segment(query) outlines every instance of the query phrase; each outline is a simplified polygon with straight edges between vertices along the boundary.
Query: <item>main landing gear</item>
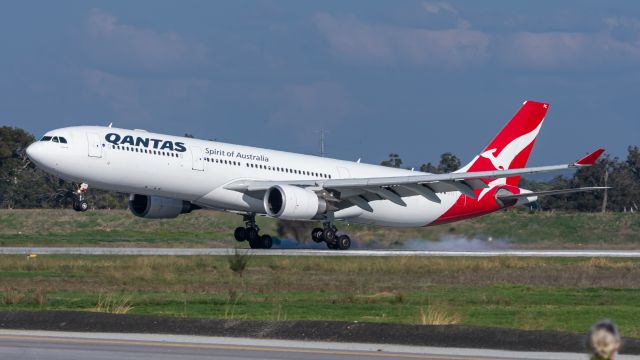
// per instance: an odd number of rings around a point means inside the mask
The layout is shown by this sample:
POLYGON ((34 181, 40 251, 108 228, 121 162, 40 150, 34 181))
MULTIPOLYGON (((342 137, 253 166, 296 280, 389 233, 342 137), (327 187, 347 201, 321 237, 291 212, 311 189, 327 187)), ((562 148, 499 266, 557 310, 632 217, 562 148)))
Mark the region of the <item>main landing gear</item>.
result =
POLYGON ((88 211, 89 205, 85 198, 85 195, 88 190, 88 184, 82 182, 77 188, 74 193, 73 209, 79 212, 83 212, 88 211))
POLYGON ((258 230, 260 230, 255 221, 255 214, 251 214, 243 215, 243 219, 245 223, 245 227, 239 227, 235 229, 234 234, 235 239, 240 242, 244 241, 248 241, 251 248, 254 249, 268 249, 272 247, 273 242, 271 236, 266 234, 260 235, 258 230))
POLYGON ((318 243, 324 241, 329 249, 334 249, 345 250, 349 249, 351 245, 351 241, 350 237, 344 234, 340 235, 336 234, 338 230, 334 224, 330 222, 323 223, 323 228, 313 228, 311 235, 313 241, 318 243))

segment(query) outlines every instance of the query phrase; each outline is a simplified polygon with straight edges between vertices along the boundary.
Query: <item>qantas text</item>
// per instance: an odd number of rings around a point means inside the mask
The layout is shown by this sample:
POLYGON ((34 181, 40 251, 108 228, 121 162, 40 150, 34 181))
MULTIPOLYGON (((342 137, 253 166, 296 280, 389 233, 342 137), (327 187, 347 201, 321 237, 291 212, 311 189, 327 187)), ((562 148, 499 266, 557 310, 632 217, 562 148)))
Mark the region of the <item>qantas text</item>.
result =
POLYGON ((180 152, 185 152, 186 148, 184 142, 175 142, 167 140, 155 139, 151 138, 135 137, 128 135, 122 136, 116 133, 109 133, 105 136, 105 140, 110 143, 116 145, 128 145, 147 148, 151 148, 161 150, 166 150, 180 152))

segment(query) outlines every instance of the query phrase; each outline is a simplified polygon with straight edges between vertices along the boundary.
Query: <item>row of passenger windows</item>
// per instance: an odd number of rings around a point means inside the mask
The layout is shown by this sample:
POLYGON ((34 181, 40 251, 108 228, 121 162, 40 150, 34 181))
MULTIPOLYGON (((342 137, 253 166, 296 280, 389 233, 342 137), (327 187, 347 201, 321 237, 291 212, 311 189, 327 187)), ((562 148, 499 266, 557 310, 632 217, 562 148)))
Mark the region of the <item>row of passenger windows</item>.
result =
POLYGON ((327 174, 310 171, 278 167, 279 166, 270 166, 259 164, 247 163, 246 166, 252 168, 256 168, 265 170, 281 172, 285 173, 289 173, 301 175, 312 176, 319 178, 331 178, 331 175, 327 174))
POLYGON ((207 162, 224 164, 236 166, 240 166, 241 165, 240 162, 239 162, 228 160, 214 158, 210 158, 206 157, 203 159, 207 162))
POLYGON ((63 137, 53 136, 55 137, 49 136, 43 136, 40 141, 51 141, 57 143, 62 143, 67 144, 67 140, 63 137))
MULTIPOLYGON (((276 166, 269 166, 261 164, 246 163, 246 167, 250 168, 254 168, 272 171, 302 175, 313 176, 320 178, 331 178, 331 175, 327 174, 302 170, 278 167, 276 166)), ((166 151, 143 149, 131 146, 112 145, 112 149, 157 155, 175 157, 179 157, 179 155, 175 153, 166 151)), ((223 164, 235 166, 241 166, 240 162, 231 160, 212 158, 205 157, 204 159, 206 162, 223 164)))
MULTIPOLYGON (((271 171, 275 171, 284 173, 288 173, 302 175, 313 176, 319 178, 331 178, 331 175, 315 172, 286 168, 275 166, 269 166, 261 164, 246 163, 246 167, 251 168, 261 169, 271 171)), ((222 159, 205 157, 204 160, 206 162, 223 164, 235 166, 241 166, 241 163, 238 161, 222 159)))
POLYGON ((177 153, 166 151, 157 150, 143 149, 137 147, 120 145, 112 145, 112 149, 128 151, 155 155, 174 157, 176 158, 180 157, 177 153))

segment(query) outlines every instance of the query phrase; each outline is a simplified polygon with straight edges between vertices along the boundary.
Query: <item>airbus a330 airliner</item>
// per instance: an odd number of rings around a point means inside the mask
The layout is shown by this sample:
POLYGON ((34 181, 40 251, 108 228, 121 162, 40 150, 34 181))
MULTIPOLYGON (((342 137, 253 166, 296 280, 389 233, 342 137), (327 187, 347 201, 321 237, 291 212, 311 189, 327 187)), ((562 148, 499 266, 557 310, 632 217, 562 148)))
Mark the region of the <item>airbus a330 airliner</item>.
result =
POLYGON ((479 216, 516 205, 529 203, 544 195, 602 189, 595 187, 533 192, 518 187, 520 175, 554 171, 592 165, 605 150, 599 149, 572 164, 525 168, 527 161, 548 109, 547 103, 527 101, 489 144, 467 165, 453 173, 434 174, 218 142, 152 133, 146 131, 94 126, 67 127, 50 131, 27 148, 27 156, 40 168, 63 179, 79 184, 74 209, 85 212, 89 207, 84 195, 88 186, 130 194, 129 207, 133 215, 150 219, 173 218, 196 209, 206 208, 237 213, 243 216, 245 226, 237 228, 234 233, 236 240, 249 242, 251 248, 271 248, 273 239, 268 235, 260 235, 255 220, 256 215, 265 215, 279 219, 320 221, 323 225, 312 230, 311 238, 317 242, 325 242, 329 249, 349 249, 352 240, 346 235, 337 235, 336 220, 396 227, 419 227, 447 223, 479 216))

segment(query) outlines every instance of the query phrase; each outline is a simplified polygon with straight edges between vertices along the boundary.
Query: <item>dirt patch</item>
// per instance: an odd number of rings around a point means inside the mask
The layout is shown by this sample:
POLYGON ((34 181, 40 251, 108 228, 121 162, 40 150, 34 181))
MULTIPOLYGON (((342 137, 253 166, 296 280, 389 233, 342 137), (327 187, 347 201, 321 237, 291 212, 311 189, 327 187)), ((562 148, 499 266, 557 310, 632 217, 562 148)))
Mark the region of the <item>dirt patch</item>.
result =
MULTIPOLYGON (((483 348, 528 351, 583 352, 585 335, 573 333, 552 331, 535 331, 456 325, 412 325, 322 321, 247 321, 169 317, 134 315, 120 315, 84 312, 53 311, 33 312, 0 312, 0 328, 11 329, 99 332, 159 333, 174 334, 299 340, 374 343, 426 346, 483 348)), ((640 354, 640 339, 624 339, 623 354, 640 354)))

